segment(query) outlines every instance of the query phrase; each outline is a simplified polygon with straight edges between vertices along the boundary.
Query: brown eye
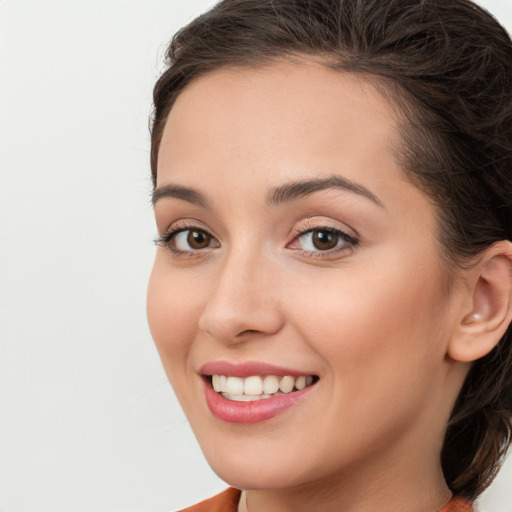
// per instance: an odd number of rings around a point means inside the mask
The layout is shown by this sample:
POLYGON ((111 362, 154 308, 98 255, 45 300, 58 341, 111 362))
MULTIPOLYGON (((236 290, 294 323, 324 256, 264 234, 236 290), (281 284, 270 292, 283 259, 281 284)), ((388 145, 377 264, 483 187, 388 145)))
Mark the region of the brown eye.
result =
POLYGON ((327 250, 332 249, 336 247, 338 243, 340 238, 338 234, 334 232, 325 230, 312 231, 311 243, 314 247, 319 250, 327 250))
POLYGON ((187 242, 190 248, 197 250, 202 249, 209 247, 212 239, 211 235, 203 231, 189 230, 187 238, 187 242))
POLYGON ((310 253, 319 255, 322 253, 330 254, 350 248, 354 248, 358 243, 358 241, 343 231, 335 228, 325 227, 320 226, 315 229, 310 229, 299 234, 288 247, 292 249, 299 249, 310 253))
POLYGON ((180 252, 192 252, 199 251, 213 247, 219 247, 220 245, 216 239, 206 231, 203 230, 190 228, 191 229, 183 229, 177 232, 169 234, 167 242, 170 248, 180 252))

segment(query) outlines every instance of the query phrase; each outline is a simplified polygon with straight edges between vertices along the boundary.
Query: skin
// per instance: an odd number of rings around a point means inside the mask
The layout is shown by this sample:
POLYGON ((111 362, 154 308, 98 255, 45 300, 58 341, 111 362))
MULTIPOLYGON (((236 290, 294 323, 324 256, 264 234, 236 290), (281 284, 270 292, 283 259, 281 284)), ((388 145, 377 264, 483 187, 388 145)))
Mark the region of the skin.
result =
POLYGON ((319 511, 433 512, 443 507, 450 498, 440 467, 440 450, 450 410, 470 364, 456 361, 448 354, 463 312, 471 309, 470 286, 448 287, 436 237, 436 211, 424 193, 407 181, 394 156, 400 145, 399 129, 392 109, 371 82, 355 75, 331 71, 317 63, 305 61, 278 62, 256 69, 221 69, 197 79, 180 94, 168 117, 159 152, 157 190, 169 184, 192 188, 206 196, 208 207, 175 197, 161 197, 154 206, 159 235, 174 227, 194 227, 212 235, 212 245, 201 250, 187 246, 183 234, 178 243, 184 254, 175 254, 168 245, 159 245, 148 289, 148 322, 164 367, 208 461, 223 480, 246 491, 239 509, 252 512, 319 511), (233 362, 262 361, 319 376, 320 380, 306 398, 272 419, 254 424, 229 424, 214 417, 207 406, 199 370, 207 362, 220 360, 233 362), (363 186, 375 200, 354 191, 331 187, 275 206, 266 201, 269 191, 292 181, 329 177, 335 175, 363 186), (357 243, 342 242, 332 251, 312 249, 307 235, 295 235, 296 231, 327 227, 346 231, 357 243))

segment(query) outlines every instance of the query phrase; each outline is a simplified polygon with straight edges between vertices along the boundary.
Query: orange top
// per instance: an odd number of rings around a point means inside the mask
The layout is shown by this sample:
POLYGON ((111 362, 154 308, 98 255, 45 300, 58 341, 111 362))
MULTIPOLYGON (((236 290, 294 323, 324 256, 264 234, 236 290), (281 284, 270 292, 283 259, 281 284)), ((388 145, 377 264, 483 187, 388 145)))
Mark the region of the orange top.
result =
MULTIPOLYGON (((238 503, 240 498, 240 491, 233 488, 229 488, 221 493, 194 506, 185 509, 180 512, 237 512, 238 503)), ((472 512, 473 508, 471 503, 461 498, 455 497, 439 512, 472 512)))

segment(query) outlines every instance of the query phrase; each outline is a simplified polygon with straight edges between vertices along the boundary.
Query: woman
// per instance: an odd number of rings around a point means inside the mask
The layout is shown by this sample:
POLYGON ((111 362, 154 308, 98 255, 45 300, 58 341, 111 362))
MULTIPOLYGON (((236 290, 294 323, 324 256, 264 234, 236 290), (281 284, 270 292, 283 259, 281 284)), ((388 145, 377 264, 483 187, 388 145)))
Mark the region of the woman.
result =
POLYGON ((512 242, 512 42, 493 17, 467 0, 279 0, 225 0, 177 33, 169 49, 169 67, 155 86, 151 162, 155 188, 153 198, 159 235, 157 253, 148 293, 149 324, 166 372, 211 467, 233 488, 190 511, 394 511, 423 512, 467 510, 496 473, 510 439, 512 242))

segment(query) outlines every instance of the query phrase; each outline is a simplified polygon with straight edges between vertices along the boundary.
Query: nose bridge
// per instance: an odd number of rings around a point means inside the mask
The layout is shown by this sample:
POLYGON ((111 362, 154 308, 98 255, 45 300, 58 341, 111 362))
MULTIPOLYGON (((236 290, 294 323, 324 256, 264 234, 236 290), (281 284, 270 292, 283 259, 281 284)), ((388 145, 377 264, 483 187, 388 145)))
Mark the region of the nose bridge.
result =
POLYGON ((234 342, 244 339, 248 333, 255 333, 269 334, 277 332, 280 328, 282 320, 274 284, 274 274, 269 257, 252 245, 252 247, 239 246, 227 252, 224 258, 218 262, 217 277, 199 321, 199 327, 213 337, 225 343, 234 342))

